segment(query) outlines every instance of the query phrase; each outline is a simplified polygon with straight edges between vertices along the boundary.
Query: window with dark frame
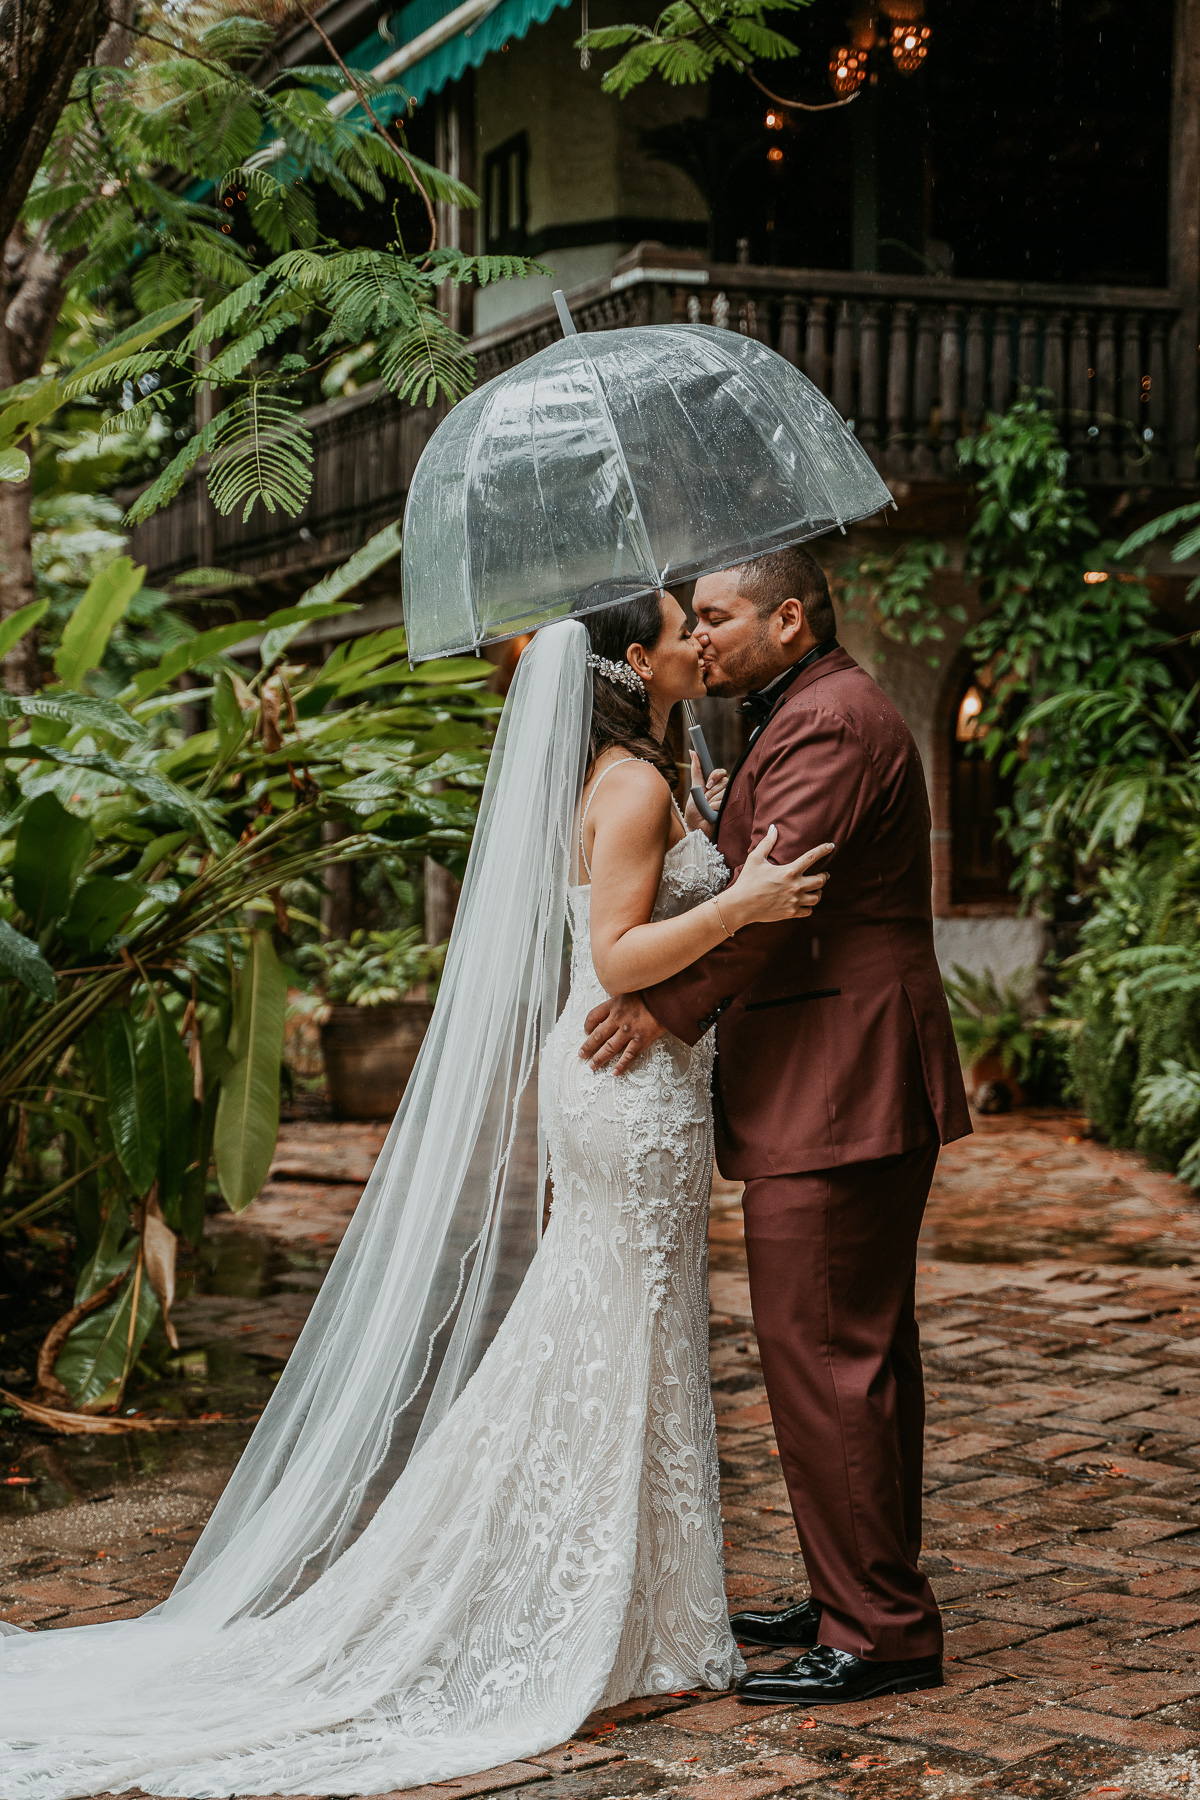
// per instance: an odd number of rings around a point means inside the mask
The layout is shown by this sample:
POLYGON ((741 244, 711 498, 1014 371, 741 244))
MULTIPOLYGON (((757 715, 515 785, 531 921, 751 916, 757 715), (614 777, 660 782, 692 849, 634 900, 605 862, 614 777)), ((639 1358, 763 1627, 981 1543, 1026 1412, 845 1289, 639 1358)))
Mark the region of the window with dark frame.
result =
POLYGON ((498 254, 520 254, 524 252, 527 236, 527 177, 529 154, 527 133, 519 132, 485 156, 484 181, 486 251, 498 254))

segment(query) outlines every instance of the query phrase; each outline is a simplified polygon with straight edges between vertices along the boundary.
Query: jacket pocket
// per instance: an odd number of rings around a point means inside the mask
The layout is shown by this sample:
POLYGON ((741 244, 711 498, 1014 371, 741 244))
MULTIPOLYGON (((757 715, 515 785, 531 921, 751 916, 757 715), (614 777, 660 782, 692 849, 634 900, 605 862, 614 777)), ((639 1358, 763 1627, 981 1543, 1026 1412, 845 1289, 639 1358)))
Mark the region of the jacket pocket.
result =
POLYGON ((777 997, 755 1002, 747 1002, 742 1010, 746 1012, 762 1010, 813 1000, 841 996, 841 987, 806 991, 795 994, 777 997))

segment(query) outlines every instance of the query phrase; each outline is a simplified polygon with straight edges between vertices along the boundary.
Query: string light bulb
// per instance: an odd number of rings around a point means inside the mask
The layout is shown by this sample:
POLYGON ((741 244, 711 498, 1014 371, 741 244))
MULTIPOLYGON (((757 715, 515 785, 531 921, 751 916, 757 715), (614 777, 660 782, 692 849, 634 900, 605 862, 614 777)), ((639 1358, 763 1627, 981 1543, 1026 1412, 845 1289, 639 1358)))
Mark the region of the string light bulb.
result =
POLYGON ((768 160, 775 164, 781 163, 784 159, 784 152, 778 146, 772 146, 768 151, 768 160))
POLYGON ((1096 570, 1086 570, 1083 575, 1083 580, 1086 585, 1098 585, 1108 580, 1109 576, 1106 571, 1096 570))
POLYGON ((783 130, 783 119, 775 111, 768 111, 765 117, 765 125, 767 129, 776 130, 783 130))
POLYGON ((846 96, 855 93, 865 80, 867 69, 867 50, 844 46, 833 49, 829 66, 829 79, 834 92, 840 96, 846 96))
POLYGON ((891 33, 891 52, 897 71, 906 76, 921 68, 927 56, 931 32, 930 26, 914 24, 893 25, 891 33))

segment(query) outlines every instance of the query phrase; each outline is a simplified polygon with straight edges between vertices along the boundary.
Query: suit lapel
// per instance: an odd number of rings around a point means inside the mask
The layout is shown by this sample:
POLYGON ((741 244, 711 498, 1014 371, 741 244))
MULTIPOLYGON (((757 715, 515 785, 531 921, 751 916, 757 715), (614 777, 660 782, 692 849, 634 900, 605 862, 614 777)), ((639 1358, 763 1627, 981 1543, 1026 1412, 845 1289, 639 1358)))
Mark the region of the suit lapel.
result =
POLYGON ((719 846, 720 831, 734 783, 750 755, 758 746, 765 735, 772 727, 791 698, 827 675, 859 667, 854 659, 840 646, 822 657, 794 678, 781 695, 778 703, 764 724, 756 729, 734 766, 725 790, 715 829, 714 840, 719 846))

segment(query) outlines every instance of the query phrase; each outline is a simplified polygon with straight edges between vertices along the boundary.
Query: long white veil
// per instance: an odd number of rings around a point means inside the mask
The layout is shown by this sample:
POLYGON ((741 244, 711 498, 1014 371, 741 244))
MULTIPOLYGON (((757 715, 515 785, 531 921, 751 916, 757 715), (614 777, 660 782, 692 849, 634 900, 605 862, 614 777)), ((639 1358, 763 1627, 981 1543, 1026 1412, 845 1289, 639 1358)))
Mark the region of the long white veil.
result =
MULTIPOLYGON (((204 1666, 205 1705, 221 1705, 210 1676, 230 1627, 275 1613, 305 1591, 359 1538, 412 1454, 462 1392, 501 1323, 537 1249, 547 1181, 547 1149, 537 1121, 537 1061, 557 1018, 575 825, 592 711, 587 632, 577 621, 561 621, 540 631, 522 658, 502 716, 433 1022, 385 1147, 286 1369, 175 1589, 163 1605, 142 1619, 37 1634, 0 1630, 0 1738, 6 1795, 90 1794, 98 1773, 121 1774, 120 1742, 141 1734, 149 1712, 183 1700, 190 1673, 204 1666)), ((245 1670, 229 1668, 230 1704, 245 1705, 245 1670)))

